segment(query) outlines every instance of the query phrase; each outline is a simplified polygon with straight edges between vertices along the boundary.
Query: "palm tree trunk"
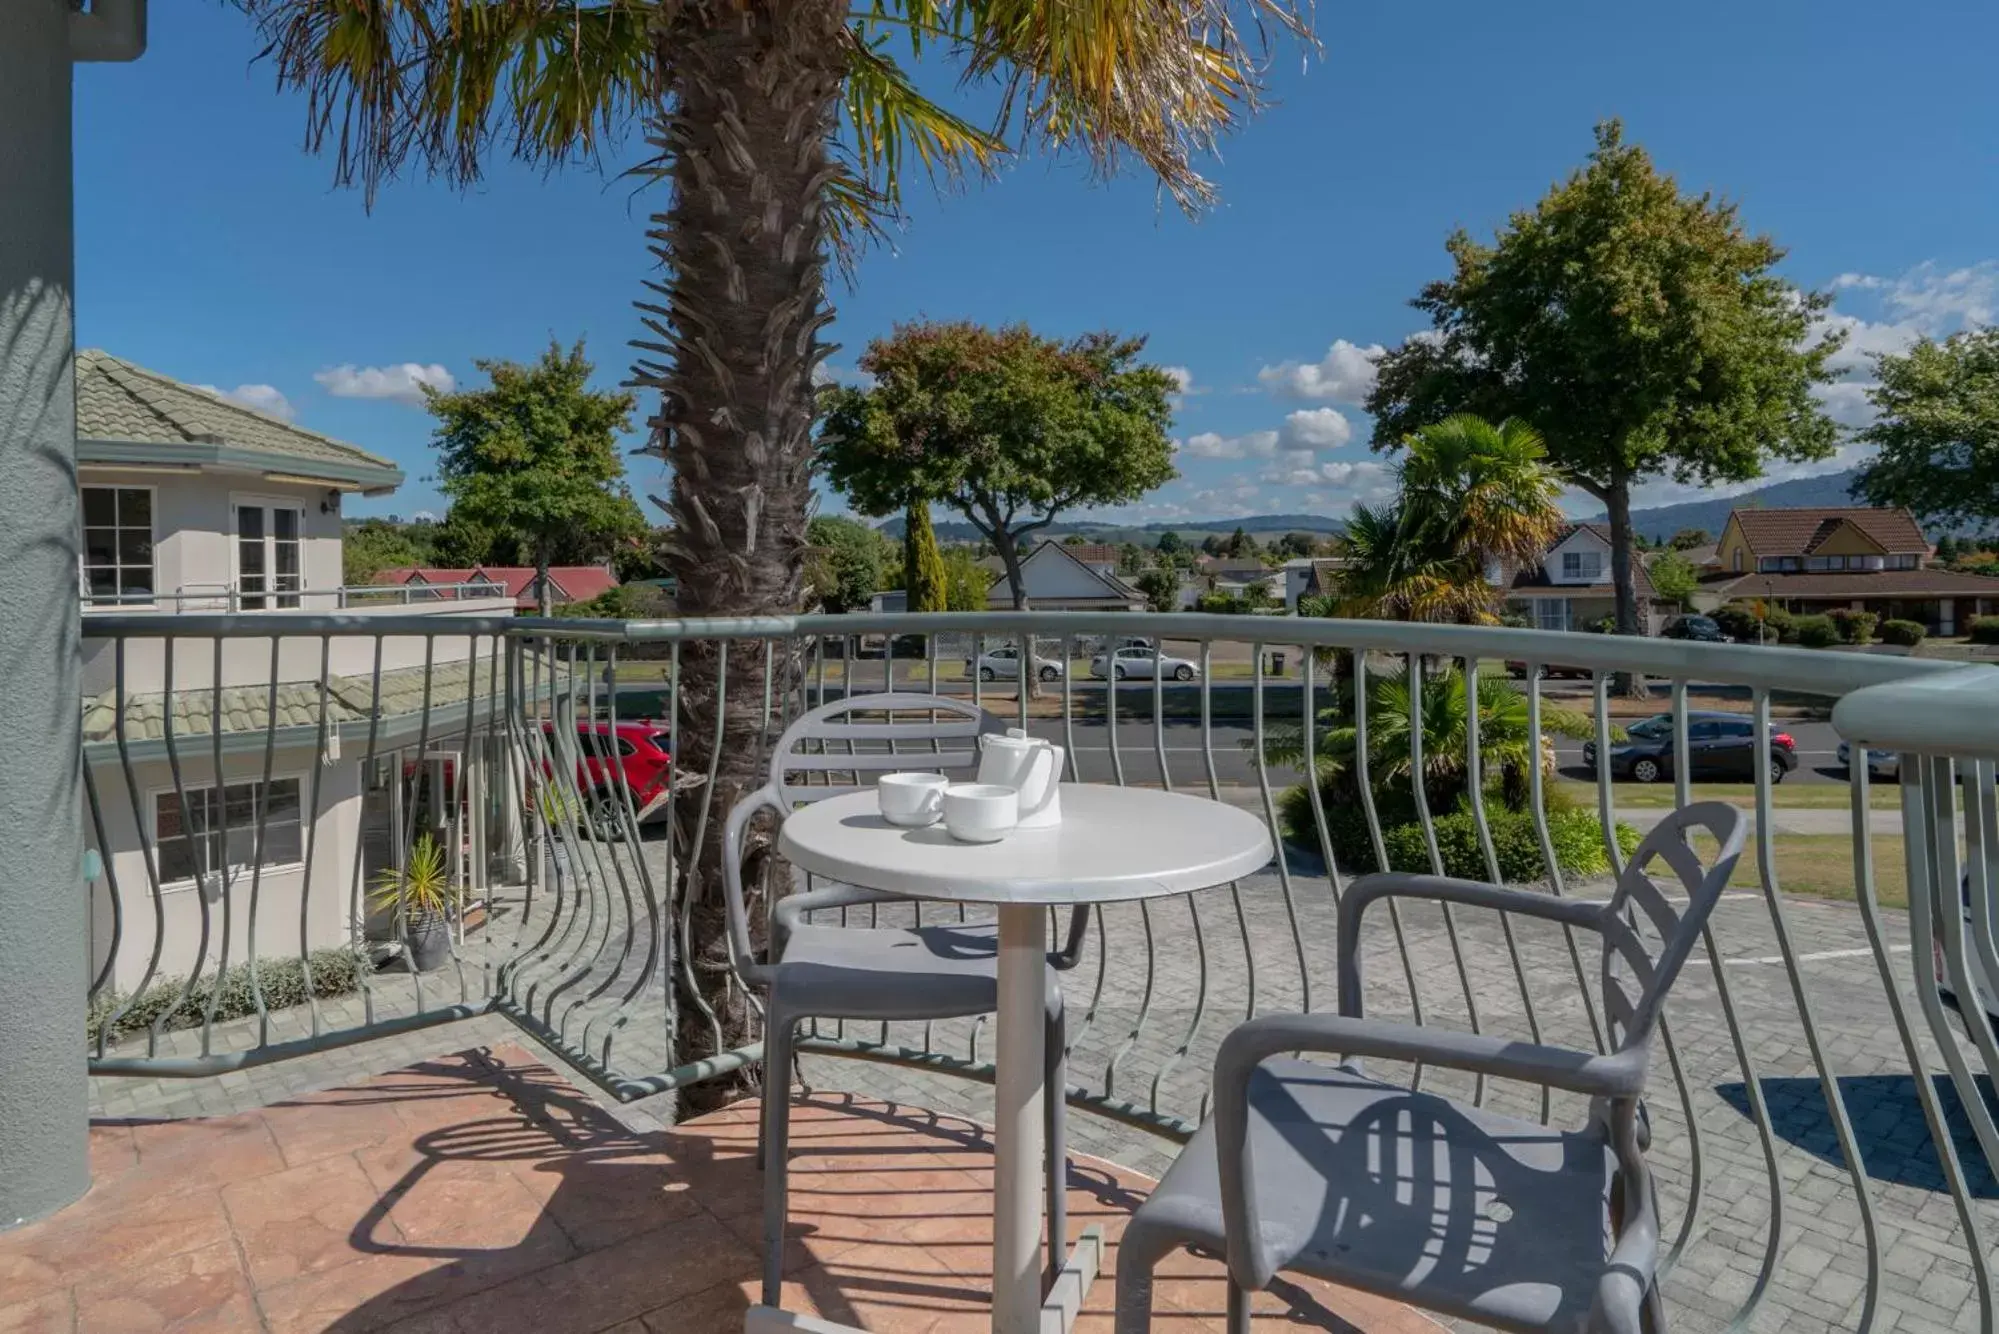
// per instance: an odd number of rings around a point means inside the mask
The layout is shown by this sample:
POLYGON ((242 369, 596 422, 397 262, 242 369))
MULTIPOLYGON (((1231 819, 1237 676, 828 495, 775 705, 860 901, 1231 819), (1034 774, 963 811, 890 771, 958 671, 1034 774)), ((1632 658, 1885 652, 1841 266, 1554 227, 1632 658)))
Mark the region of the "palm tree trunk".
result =
MULTIPOLYGON (((817 336, 832 316, 824 297, 827 227, 821 204, 833 166, 828 153, 842 71, 843 6, 830 0, 763 0, 742 6, 699 1, 673 10, 656 36, 667 77, 651 139, 670 165, 672 197, 666 212, 653 216, 647 235, 666 277, 646 284, 660 299, 638 303, 653 338, 639 343, 636 383, 662 391, 652 444, 672 468, 670 565, 684 617, 755 616, 795 612, 801 595, 814 411, 813 370, 826 351, 817 336)), ((761 782, 766 668, 762 642, 687 643, 681 657, 677 747, 683 773, 715 773, 711 787, 677 803, 685 856, 676 900, 689 921, 672 980, 678 1002, 674 1060, 683 1063, 755 1041, 751 1011, 731 978, 720 859, 722 821, 740 795, 761 782)), ((709 1081, 686 1092, 683 1112, 706 1110, 742 1093, 746 1079, 709 1081)), ((795 654, 774 655, 779 697, 795 680, 795 654)), ((751 923, 762 921, 761 905, 751 902, 751 923)))

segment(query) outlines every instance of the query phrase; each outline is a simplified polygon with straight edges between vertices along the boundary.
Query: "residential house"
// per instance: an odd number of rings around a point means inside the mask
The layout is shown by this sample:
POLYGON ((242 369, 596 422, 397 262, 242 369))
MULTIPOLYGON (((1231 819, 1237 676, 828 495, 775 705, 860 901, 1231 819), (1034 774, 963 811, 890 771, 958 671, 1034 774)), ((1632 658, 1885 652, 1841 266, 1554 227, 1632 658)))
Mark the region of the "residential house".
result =
POLYGON ((1197 567, 1205 582, 1204 591, 1244 596, 1253 588, 1258 589, 1274 603, 1285 598, 1287 590, 1287 577, 1281 569, 1272 569, 1258 559, 1246 557, 1225 557, 1203 556, 1197 567))
MULTIPOLYGON (((518 609, 532 612, 540 607, 538 575, 533 566, 486 565, 471 567, 404 567, 376 572, 375 584, 410 588, 413 601, 485 594, 488 587, 512 599, 518 609)), ((552 607, 588 601, 620 585, 608 564, 551 566, 548 573, 552 607)))
POLYGON ((1282 567, 1285 580, 1284 594, 1287 611, 1296 614, 1301 598, 1328 596, 1336 592, 1339 575, 1351 562, 1345 557, 1302 557, 1286 561, 1282 567))
MULTIPOLYGON (((1043 541, 1021 560, 1021 573, 1030 607, 1040 610, 1055 609, 1080 610, 1144 611, 1147 604, 1145 595, 1112 572, 1099 570, 1073 554, 1078 549, 1053 541, 1043 541)), ((988 590, 987 605, 993 609, 1010 608, 1014 605, 1013 587, 1004 571, 997 574, 988 590)))
MULTIPOLYGON (((386 495, 404 479, 388 460, 94 350, 77 355, 76 393, 84 653, 82 720, 94 842, 102 866, 93 888, 94 965, 125 990, 147 976, 152 942, 164 943, 151 976, 181 976, 215 964, 226 938, 232 961, 299 951, 302 898, 311 906, 303 934, 312 947, 344 943, 360 933, 348 887, 400 858, 396 829, 413 773, 458 761, 468 789, 497 794, 485 775, 495 750, 465 741, 465 727, 491 717, 484 698, 495 646, 466 636, 365 638, 283 634, 286 622, 335 609, 349 616, 511 614, 511 597, 466 595, 418 606, 342 587, 341 508, 347 494, 386 495), (268 616, 272 638, 107 636, 100 618, 113 613, 159 617, 232 610, 268 616), (116 920, 111 909, 114 878, 126 904, 152 902, 151 921, 116 920), (266 750, 266 720, 274 710, 283 722, 266 750), (260 908, 250 937, 251 885, 260 908), (308 877, 322 888, 306 899, 308 877)), ((482 835, 487 813, 510 805, 498 800, 466 812, 482 835)), ((481 862, 467 868, 476 885, 487 873, 481 862)))
MULTIPOLYGON (((1616 602, 1612 571, 1612 547, 1607 523, 1574 523, 1565 527, 1536 567, 1496 567, 1488 576, 1500 589, 1505 606, 1526 616, 1535 628, 1550 630, 1583 630, 1616 612, 1616 602)), ((1632 574, 1642 627, 1647 634, 1655 633, 1669 611, 1659 603, 1642 563, 1633 559, 1632 574)))
POLYGON ((1999 580, 1932 566, 1932 548, 1913 515, 1905 508, 1814 507, 1810 508, 1744 508, 1733 511, 1717 543, 1715 567, 1703 582, 1698 604, 1709 609, 1734 600, 1762 600, 1795 613, 1823 613, 1840 607, 1870 612, 1882 618, 1918 621, 1934 635, 1954 635, 1973 617, 1999 612, 1999 580))
POLYGON ((1116 545, 1104 543, 1072 543, 1064 542, 1065 550, 1080 562, 1100 574, 1116 575, 1120 549, 1116 545))

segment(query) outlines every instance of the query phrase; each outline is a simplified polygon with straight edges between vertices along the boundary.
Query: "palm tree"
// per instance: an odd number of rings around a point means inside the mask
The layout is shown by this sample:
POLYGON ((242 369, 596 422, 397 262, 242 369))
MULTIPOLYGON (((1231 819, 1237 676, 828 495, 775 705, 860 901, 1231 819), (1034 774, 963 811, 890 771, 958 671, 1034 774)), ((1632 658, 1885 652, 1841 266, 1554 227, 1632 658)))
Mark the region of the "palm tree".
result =
MULTIPOLYGON (((824 295, 827 261, 845 259, 899 209, 903 175, 919 165, 934 181, 987 172, 1022 143, 1082 150, 1100 176, 1136 157, 1190 210, 1212 197, 1193 162, 1256 103, 1267 32, 1308 32, 1292 0, 1146 0, 1106 7, 1041 0, 877 0, 865 6, 813 0, 237 0, 260 23, 281 84, 307 94, 307 148, 336 150, 336 178, 369 191, 408 165, 469 185, 494 149, 542 165, 590 159, 636 128, 655 152, 639 173, 669 188, 646 233, 661 272, 636 302, 646 329, 632 383, 659 393, 650 446, 672 469, 670 565, 684 615, 742 617, 797 610, 810 497, 815 373, 830 349, 819 337, 833 316, 824 295), (889 51, 892 36, 917 60, 956 57, 968 82, 999 87, 996 123, 982 129, 927 99, 889 51)), ((719 877, 719 821, 755 774, 765 686, 763 654, 690 643, 681 660, 681 758, 695 773, 717 763, 711 801, 686 803, 714 820, 680 890, 692 918, 682 1013, 717 1016, 682 1027, 676 1059, 690 1061, 751 1040, 753 1020, 741 990, 731 986, 719 877)), ((722 1080, 696 1089, 692 1105, 710 1106, 737 1091, 722 1080)), ((780 692, 795 679, 796 662, 778 662, 780 692)))
POLYGON ((1393 505, 1373 508, 1357 504, 1342 544, 1349 561, 1337 598, 1340 614, 1402 620, 1492 623, 1496 588, 1488 576, 1491 569, 1536 565, 1567 522, 1557 506, 1561 485, 1544 463, 1545 451, 1533 428, 1513 418, 1496 425, 1461 413, 1412 434, 1397 471, 1401 494, 1393 505))

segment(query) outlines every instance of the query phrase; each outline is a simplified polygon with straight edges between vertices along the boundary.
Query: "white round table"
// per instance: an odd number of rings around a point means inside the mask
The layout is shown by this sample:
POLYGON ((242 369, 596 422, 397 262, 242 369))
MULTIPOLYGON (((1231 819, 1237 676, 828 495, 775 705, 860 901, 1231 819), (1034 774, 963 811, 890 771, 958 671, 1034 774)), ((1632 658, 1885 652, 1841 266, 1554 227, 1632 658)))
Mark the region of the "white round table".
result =
POLYGON ((999 924, 995 1153, 994 1334, 1034 1334, 1041 1329, 1041 1293, 1043 1036, 1047 908, 1159 897, 1223 885, 1266 866, 1274 850, 1263 821, 1246 811, 1199 797, 1153 789, 1064 783, 1061 790, 1063 822, 1054 828, 1016 831, 994 844, 960 844, 940 824, 921 829, 894 827, 881 818, 871 789, 800 807, 783 823, 778 851, 797 867, 831 879, 920 899, 997 904, 999 924))

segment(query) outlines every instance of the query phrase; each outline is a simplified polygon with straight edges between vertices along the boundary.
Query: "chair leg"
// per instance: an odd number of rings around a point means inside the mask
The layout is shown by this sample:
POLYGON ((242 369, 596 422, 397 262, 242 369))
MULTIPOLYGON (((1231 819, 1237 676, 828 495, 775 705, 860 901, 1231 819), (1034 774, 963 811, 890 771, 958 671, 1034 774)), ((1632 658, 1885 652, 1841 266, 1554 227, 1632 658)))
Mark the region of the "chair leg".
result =
POLYGON ((1227 1334, 1251 1334, 1252 1306, 1250 1292, 1236 1283, 1232 1277, 1228 1280, 1227 1314, 1227 1334))
MULTIPOLYGON (((779 1072, 776 1061, 771 1058, 767 1046, 763 1070, 765 1099, 769 1100, 774 1090, 786 1101, 796 1080, 796 1062, 795 1055, 785 1063, 786 1068, 779 1072)), ((767 1120, 760 1114, 758 1121, 758 1135, 756 1147, 755 1166, 760 1173, 765 1169, 767 1161, 767 1120)))
POLYGON ((764 1254, 762 1304, 775 1308, 780 1306, 787 1217, 789 1083, 795 1020, 772 1009, 768 1014, 764 1039, 766 1079, 760 1122, 763 1128, 764 1160, 763 1236, 764 1254))
POLYGON ((1155 1267, 1176 1246, 1173 1240, 1158 1233, 1144 1213, 1142 1208, 1128 1223, 1118 1243, 1115 1282, 1115 1334, 1150 1334, 1155 1267))
POLYGON ((1066 1059, 1064 1051, 1066 1028, 1062 1012, 1058 1008, 1048 1016, 1045 1038, 1046 1047, 1044 1103, 1048 1236, 1044 1270, 1044 1293, 1066 1261, 1067 1215, 1066 1188, 1066 1059))

